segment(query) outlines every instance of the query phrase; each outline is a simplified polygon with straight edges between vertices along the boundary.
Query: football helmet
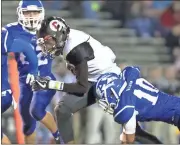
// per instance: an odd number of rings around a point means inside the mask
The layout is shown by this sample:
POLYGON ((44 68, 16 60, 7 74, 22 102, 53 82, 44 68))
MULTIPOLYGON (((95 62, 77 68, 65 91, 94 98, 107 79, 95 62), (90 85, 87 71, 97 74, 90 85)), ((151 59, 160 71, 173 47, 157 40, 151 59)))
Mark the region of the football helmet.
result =
POLYGON ((121 77, 116 74, 112 73, 108 73, 101 76, 98 80, 96 84, 96 91, 95 89, 97 100, 98 100, 98 104, 102 107, 103 105, 104 111, 105 111, 111 114, 113 113, 113 109, 116 107, 118 102, 119 102, 120 98, 120 93, 119 93, 121 89, 123 82, 124 82, 121 77))
POLYGON ((17 8, 18 21, 19 23, 20 24, 26 28, 32 30, 32 29, 36 29, 40 23, 41 23, 44 18, 45 14, 45 12, 42 2, 39 0, 22 0, 19 2, 19 6, 17 8), (24 12, 39 12, 38 14, 33 16, 34 15, 26 16, 25 16, 24 12))
POLYGON ((37 36, 38 38, 37 43, 41 46, 42 50, 42 51, 45 55, 49 55, 52 57, 58 56, 58 55, 62 54, 62 52, 69 34, 70 32, 70 27, 65 23, 64 19, 55 16, 51 16, 43 20, 40 26, 37 30, 37 36))

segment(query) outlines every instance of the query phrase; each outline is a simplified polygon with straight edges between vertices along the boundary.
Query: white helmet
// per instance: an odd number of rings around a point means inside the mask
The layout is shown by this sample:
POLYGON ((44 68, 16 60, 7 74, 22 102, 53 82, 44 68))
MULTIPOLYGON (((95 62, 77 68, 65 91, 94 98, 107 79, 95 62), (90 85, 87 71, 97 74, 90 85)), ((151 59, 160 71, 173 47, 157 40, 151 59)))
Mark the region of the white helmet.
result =
POLYGON ((44 8, 42 2, 38 0, 23 0, 19 2, 19 5, 17 9, 18 19, 19 24, 20 24, 26 28, 31 29, 36 29, 40 23, 41 23, 44 18, 45 14, 44 8), (40 12, 39 16, 35 17, 31 16, 33 17, 25 17, 23 12, 27 12, 29 11, 36 11, 40 12))

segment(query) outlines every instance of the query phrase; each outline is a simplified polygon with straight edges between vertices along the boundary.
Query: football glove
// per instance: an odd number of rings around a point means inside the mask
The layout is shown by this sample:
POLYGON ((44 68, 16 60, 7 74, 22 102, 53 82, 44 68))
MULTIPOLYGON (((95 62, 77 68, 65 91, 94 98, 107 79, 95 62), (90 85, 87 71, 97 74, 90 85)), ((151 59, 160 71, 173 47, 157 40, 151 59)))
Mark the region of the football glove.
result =
POLYGON ((30 84, 31 85, 35 79, 34 75, 29 73, 26 78, 26 84, 30 84))
POLYGON ((34 80, 31 84, 32 89, 33 91, 44 90, 48 89, 48 85, 50 80, 49 78, 45 77, 36 76, 34 80))
POLYGON ((64 83, 62 82, 51 80, 50 79, 47 75, 47 77, 44 77, 36 76, 35 79, 32 84, 32 89, 33 91, 44 90, 52 89, 62 91, 64 86, 64 83))

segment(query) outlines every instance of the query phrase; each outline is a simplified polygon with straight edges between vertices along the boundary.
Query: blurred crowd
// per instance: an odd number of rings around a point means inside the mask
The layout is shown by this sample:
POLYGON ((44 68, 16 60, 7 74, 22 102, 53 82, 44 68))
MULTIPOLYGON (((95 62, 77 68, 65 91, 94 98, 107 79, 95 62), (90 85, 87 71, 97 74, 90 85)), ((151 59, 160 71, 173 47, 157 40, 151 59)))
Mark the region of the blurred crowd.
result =
MULTIPOLYGON (((135 29, 137 37, 147 38, 156 37, 160 37, 165 40, 165 44, 168 49, 172 65, 163 67, 164 66, 153 66, 142 68, 143 76, 146 78, 161 90, 171 94, 180 96, 180 26, 180 1, 171 0, 165 1, 157 1, 153 0, 145 1, 146 0, 138 1, 108 1, 104 0, 100 1, 53 1, 43 1, 46 10, 47 9, 67 10, 72 11, 73 17, 80 17, 90 19, 100 19, 98 13, 101 12, 110 12, 113 19, 119 20, 121 22, 119 26, 121 28, 126 28, 135 29)), ((74 130, 76 141, 79 143, 119 143, 119 135, 122 127, 114 122, 112 116, 106 114, 96 104, 75 114, 74 115, 74 130)), ((142 126, 150 132, 154 134, 165 143, 179 143, 179 133, 175 127, 162 123, 153 123, 143 123, 142 126)), ((64 60, 61 58, 57 58, 54 63, 52 68, 57 80, 63 81, 69 83, 76 81, 76 79, 74 75, 66 69, 64 60)), ((50 133, 40 124, 37 133, 37 143, 51 143, 52 139, 53 139, 50 133)), ((62 98, 60 97, 66 93, 62 92, 57 92, 52 102, 47 109, 51 112, 53 112, 54 105, 62 98)), ((13 126, 9 126, 8 129, 13 133, 13 126)), ((128 64, 119 64, 122 69, 128 64)), ((6 112, 3 123, 6 123, 6 112)))
POLYGON ((121 25, 119 27, 123 28, 127 28, 134 29, 136 32, 137 37, 147 38, 156 37, 160 37, 165 39, 165 43, 168 48, 169 54, 171 56, 171 60, 174 65, 174 71, 176 71, 177 75, 180 74, 180 2, 175 0, 159 1, 154 0, 130 1, 108 1, 104 0, 100 1, 88 1, 84 0, 80 1, 56 1, 50 0, 52 1, 44 1, 44 4, 47 10, 48 9, 69 10, 72 11, 73 17, 81 17, 89 19, 100 19, 98 13, 101 12, 110 12, 112 16, 112 19, 119 20, 121 25))

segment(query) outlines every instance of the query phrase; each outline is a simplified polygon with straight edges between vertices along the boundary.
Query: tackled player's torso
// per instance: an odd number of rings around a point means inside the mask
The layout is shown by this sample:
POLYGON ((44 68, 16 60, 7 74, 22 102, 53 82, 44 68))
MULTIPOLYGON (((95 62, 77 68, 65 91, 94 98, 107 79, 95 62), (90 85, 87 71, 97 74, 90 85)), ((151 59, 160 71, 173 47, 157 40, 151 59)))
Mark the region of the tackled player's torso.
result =
POLYGON ((88 80, 92 82, 96 82, 97 79, 101 74, 109 72, 113 72, 119 74, 120 74, 120 69, 121 68, 117 67, 116 63, 114 63, 116 57, 110 48, 106 46, 104 46, 98 41, 89 35, 81 31, 73 29, 71 29, 69 36, 64 49, 63 54, 64 58, 66 59, 67 54, 74 48, 80 44, 87 41, 91 46, 94 52, 94 54, 95 58, 89 61, 88 62, 88 80))

